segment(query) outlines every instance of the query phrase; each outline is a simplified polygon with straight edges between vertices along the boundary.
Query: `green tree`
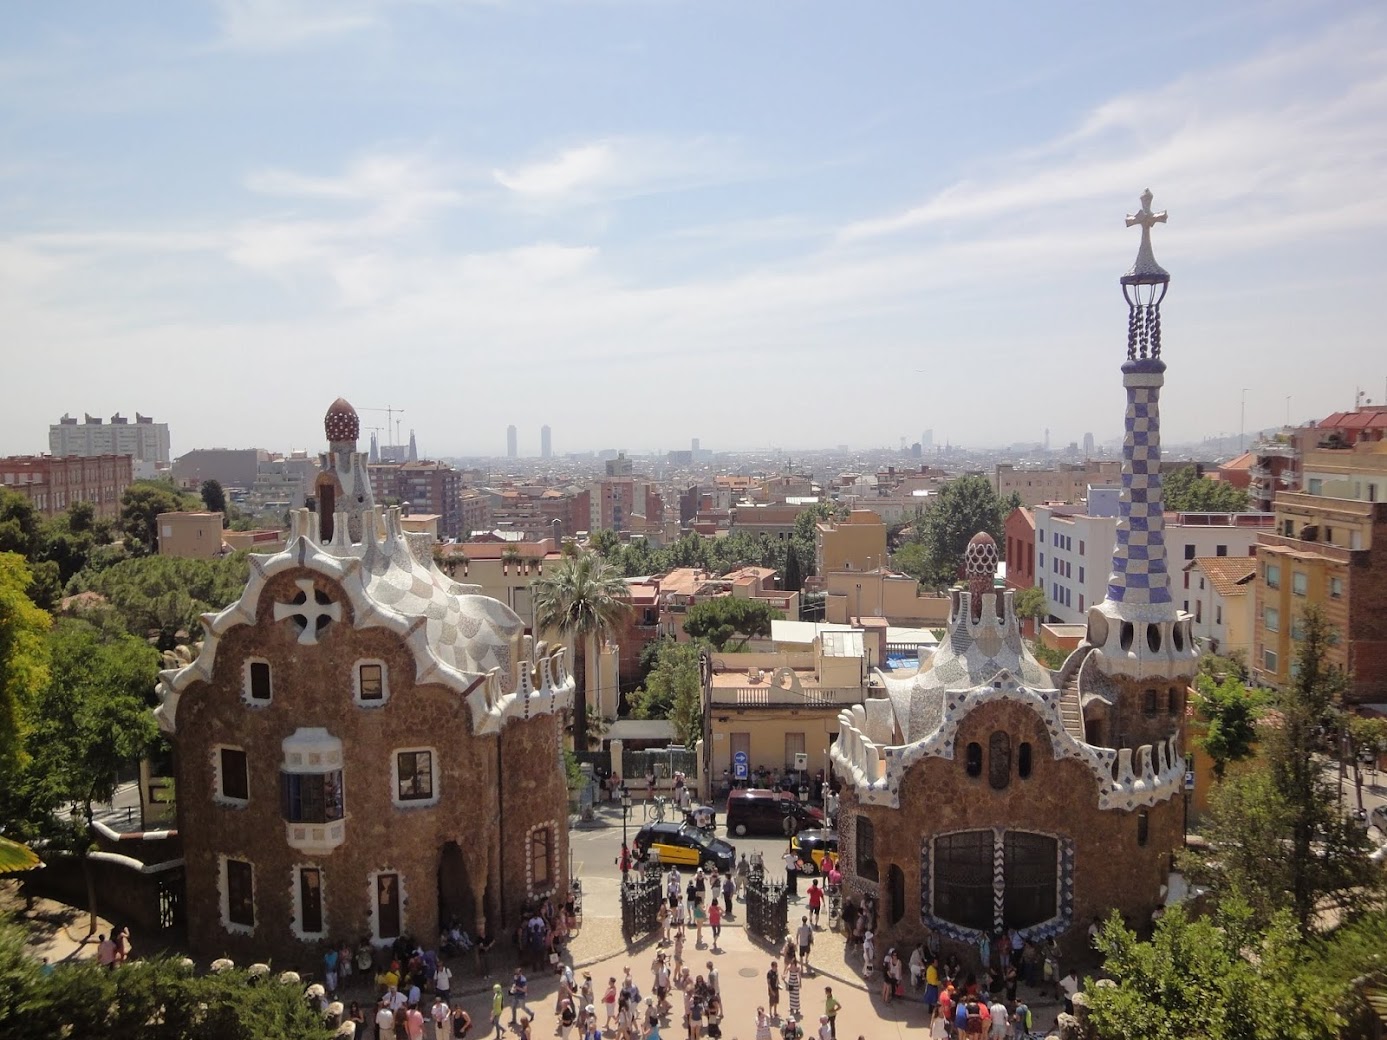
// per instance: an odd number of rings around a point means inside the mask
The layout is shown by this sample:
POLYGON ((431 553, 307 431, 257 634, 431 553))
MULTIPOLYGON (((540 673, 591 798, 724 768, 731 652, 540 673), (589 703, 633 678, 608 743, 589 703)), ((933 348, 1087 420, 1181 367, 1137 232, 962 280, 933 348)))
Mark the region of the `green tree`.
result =
POLYGON ((782 587, 787 591, 800 592, 803 586, 803 575, 798 553, 793 541, 786 549, 785 563, 783 574, 782 587))
POLYGON ((206 509, 210 512, 219 512, 226 516, 227 512, 227 501, 225 493, 220 482, 214 479, 208 479, 203 482, 200 488, 200 496, 206 509))
POLYGON ((121 770, 145 755, 158 736, 151 709, 159 661, 158 653, 141 640, 124 634, 106 642, 95 628, 83 620, 61 619, 54 627, 49 636, 50 680, 35 699, 30 711, 29 758, 15 786, 28 833, 45 839, 49 847, 72 852, 80 856, 87 879, 91 931, 96 929, 96 888, 86 855, 92 845, 91 827, 95 806, 112 800, 121 770))
POLYGON ((198 632, 198 618, 202 613, 218 611, 239 599, 249 575, 249 563, 244 553, 235 553, 226 557, 208 560, 153 556, 131 557, 93 574, 81 574, 74 583, 74 591, 94 591, 105 597, 130 634, 143 638, 155 635, 160 650, 176 646, 178 631, 186 630, 190 635, 198 632))
POLYGON ((40 518, 27 496, 0 486, 0 552, 16 553, 28 560, 36 559, 41 545, 40 518))
POLYGON ((684 630, 693 640, 705 640, 717 651, 725 650, 733 637, 740 637, 743 644, 752 637, 765 638, 771 634, 771 621, 784 617, 782 613, 763 601, 729 596, 721 596, 691 605, 685 615, 684 630))
POLYGON ((1248 916, 1232 903, 1214 919, 1190 920, 1178 906, 1164 913, 1150 942, 1139 942, 1114 913, 1100 933, 1096 944, 1105 957, 1104 968, 1116 984, 1110 987, 1089 986, 1085 992, 1093 1034, 1107 1040, 1282 1040, 1335 1040, 1344 1024, 1349 985, 1305 990, 1312 963, 1291 919, 1283 913, 1262 930, 1250 927, 1248 916))
POLYGON ((1363 769, 1365 760, 1374 761, 1387 752, 1387 719, 1377 716, 1373 717, 1350 715, 1344 721, 1348 743, 1348 752, 1354 777, 1357 807, 1360 811, 1364 810, 1363 789, 1363 769))
POLYGON ((632 695, 632 715, 642 719, 669 719, 673 723, 676 739, 686 747, 691 747, 702 735, 702 684, 699 663, 699 645, 692 643, 682 643, 667 638, 651 645, 657 646, 655 663, 642 687, 632 695))
POLYGON ((596 648, 596 643, 618 627, 630 605, 629 591, 621 574, 595 553, 589 552, 570 558, 564 558, 531 584, 536 626, 540 632, 554 631, 575 645, 575 688, 572 729, 575 749, 588 749, 586 677, 585 663, 590 643, 596 648))
POLYGON ((1028 586, 1017 591, 1013 601, 1014 609, 1018 618, 1040 621, 1049 615, 1048 603, 1044 590, 1038 586, 1028 586))
POLYGON ((49 649, 45 639, 51 622, 49 615, 35 606, 26 594, 32 577, 22 557, 12 552, 0 553, 0 791, 7 787, 16 770, 23 764, 27 723, 33 701, 49 681, 49 649))
POLYGON ((197 510, 203 505, 200 499, 180 492, 169 480, 139 480, 129 485, 122 497, 119 528, 132 552, 150 554, 157 552, 158 540, 157 515, 167 512, 197 510))
POLYGON ((1248 492, 1224 481, 1218 481, 1199 476, 1195 466, 1186 466, 1164 476, 1162 483, 1165 508, 1178 512, 1241 512, 1246 510, 1248 502, 1248 492))
POLYGON ((1250 689, 1235 676, 1230 676, 1219 684, 1207 675, 1202 674, 1196 677, 1195 687, 1199 694, 1197 714, 1207 727, 1204 736, 1198 740, 1199 745, 1210 757, 1216 779, 1222 782, 1228 764, 1248 758, 1255 748, 1257 725, 1264 699, 1256 690, 1250 689))
POLYGON ((969 541, 978 532, 989 533, 1000 546, 1003 542, 1004 508, 987 478, 977 475, 969 475, 948 482, 941 488, 931 509, 926 512, 917 530, 925 551, 924 573, 921 580, 926 584, 942 587, 953 583, 957 576, 969 541))

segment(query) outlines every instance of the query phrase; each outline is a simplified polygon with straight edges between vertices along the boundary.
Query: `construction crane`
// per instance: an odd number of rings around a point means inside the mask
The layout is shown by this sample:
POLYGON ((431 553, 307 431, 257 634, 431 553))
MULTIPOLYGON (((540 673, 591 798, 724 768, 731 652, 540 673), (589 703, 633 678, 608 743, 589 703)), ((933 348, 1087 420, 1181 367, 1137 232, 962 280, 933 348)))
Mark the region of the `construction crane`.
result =
POLYGON ((393 426, 394 429, 394 438, 391 442, 392 447, 396 445, 398 441, 400 420, 393 419, 396 414, 403 415, 406 410, 389 406, 383 407, 365 407, 356 409, 360 411, 372 411, 379 412, 384 410, 387 414, 387 423, 386 432, 390 433, 393 426))

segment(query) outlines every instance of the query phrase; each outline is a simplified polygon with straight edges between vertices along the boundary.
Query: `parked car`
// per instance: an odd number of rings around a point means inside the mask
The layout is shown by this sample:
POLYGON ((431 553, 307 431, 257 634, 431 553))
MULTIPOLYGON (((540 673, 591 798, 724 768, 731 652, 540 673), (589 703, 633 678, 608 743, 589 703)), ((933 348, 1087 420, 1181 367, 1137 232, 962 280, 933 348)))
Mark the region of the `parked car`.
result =
POLYGON ((824 827, 824 816, 820 810, 801 803, 789 792, 753 788, 733 790, 728 798, 726 816, 727 833, 742 836, 753 833, 792 836, 802 830, 824 827))
POLYGON ((822 862, 825 855, 831 852, 836 856, 838 852, 838 837, 835 831, 824 829, 807 829, 799 832, 791 841, 791 847, 797 851, 806 873, 816 873, 822 871, 822 862))
POLYGON ((669 822, 647 824, 636 834, 633 844, 637 856, 652 863, 692 868, 716 866, 720 872, 732 872, 735 866, 735 849, 731 844, 688 824, 669 822))
POLYGON ((1379 805, 1371 810, 1369 817, 1369 821, 1383 836, 1387 837, 1387 805, 1379 805))

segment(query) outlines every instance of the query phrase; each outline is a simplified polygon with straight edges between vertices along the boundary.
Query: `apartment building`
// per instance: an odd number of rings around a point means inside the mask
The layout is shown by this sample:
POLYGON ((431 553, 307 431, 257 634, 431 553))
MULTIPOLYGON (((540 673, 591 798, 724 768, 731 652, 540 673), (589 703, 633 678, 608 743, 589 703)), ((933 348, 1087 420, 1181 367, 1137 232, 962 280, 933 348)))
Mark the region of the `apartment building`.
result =
POLYGON ((133 460, 131 455, 114 455, 57 457, 49 455, 0 457, 0 485, 29 499, 36 511, 45 516, 54 516, 81 502, 90 503, 99 517, 114 517, 119 513, 121 498, 133 479, 133 460))
POLYGON ((134 424, 117 412, 108 422, 86 413, 82 422, 67 414, 49 428, 49 451, 54 456, 95 457, 109 455, 129 455, 137 462, 166 467, 170 463, 169 431, 167 423, 157 423, 151 418, 137 412, 134 424))
POLYGON ((1043 503, 1076 503, 1082 500, 1086 489, 1092 484, 1116 482, 1121 476, 1121 463, 1117 461, 1103 461, 1089 460, 1082 464, 1062 464, 1053 469, 1018 469, 1012 464, 998 464, 994 469, 993 486, 999 497, 1005 500, 1016 493, 1024 506, 1034 506, 1043 503))
POLYGON ((1191 606, 1188 611, 1193 615, 1192 633, 1214 653, 1226 656, 1239 655, 1247 660, 1251 653, 1254 612, 1253 580, 1257 572, 1256 556, 1207 557, 1199 557, 1184 565, 1184 595, 1191 606))
POLYGON ((455 539, 463 535, 461 506, 462 478, 459 472, 447 464, 433 461, 374 463, 367 466, 373 493, 376 499, 388 503, 408 504, 411 512, 439 514, 438 528, 440 538, 455 539))
POLYGON ((222 512, 190 511, 160 513, 156 518, 159 555, 183 558, 212 559, 223 554, 223 516, 222 512))
POLYGON ((815 572, 821 576, 839 570, 852 570, 863 571, 884 566, 887 552, 887 527, 881 517, 870 509, 854 509, 842 521, 827 521, 816 524, 815 539, 815 572))
POLYGON ((1328 653, 1328 662, 1345 670, 1351 680, 1345 699, 1352 704, 1387 701, 1387 504, 1284 492, 1275 499, 1275 529, 1263 533, 1258 542, 1253 649, 1250 663, 1255 679, 1274 688, 1291 682, 1295 674, 1295 644, 1301 637, 1301 615, 1308 604, 1319 605, 1336 634, 1328 653))

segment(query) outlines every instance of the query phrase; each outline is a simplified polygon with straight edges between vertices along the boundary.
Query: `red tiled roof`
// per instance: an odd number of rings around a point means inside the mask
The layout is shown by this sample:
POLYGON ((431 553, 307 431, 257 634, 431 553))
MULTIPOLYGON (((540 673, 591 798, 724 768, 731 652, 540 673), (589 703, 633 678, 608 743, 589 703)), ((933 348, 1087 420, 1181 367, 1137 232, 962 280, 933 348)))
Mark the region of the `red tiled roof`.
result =
POLYGON ((1186 571, 1197 565, 1208 577, 1216 592, 1225 597, 1241 595, 1246 593, 1248 588, 1247 584, 1256 572, 1256 559, 1249 556, 1226 556, 1224 557, 1200 557, 1185 567, 1186 571))

